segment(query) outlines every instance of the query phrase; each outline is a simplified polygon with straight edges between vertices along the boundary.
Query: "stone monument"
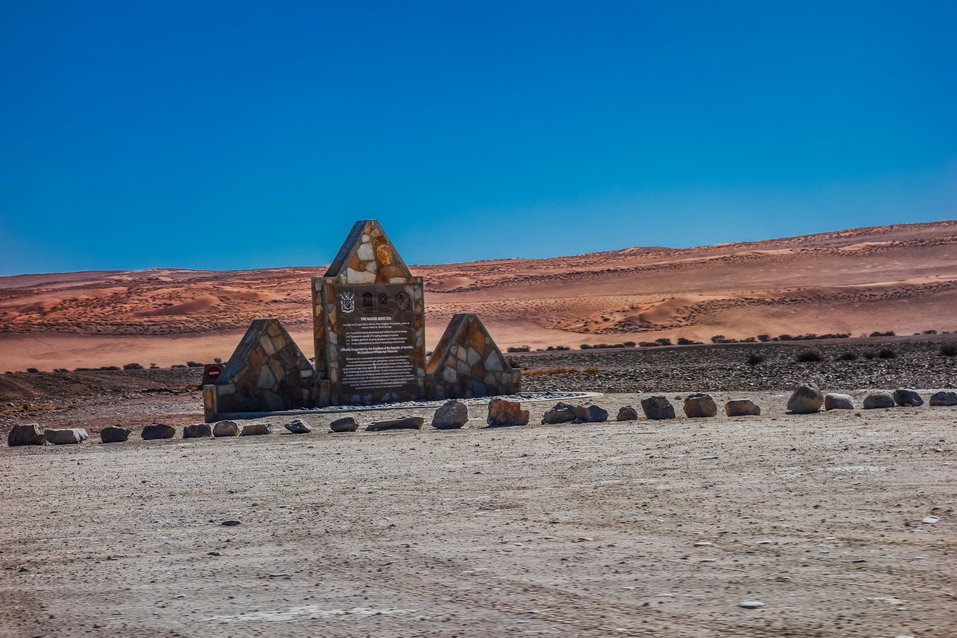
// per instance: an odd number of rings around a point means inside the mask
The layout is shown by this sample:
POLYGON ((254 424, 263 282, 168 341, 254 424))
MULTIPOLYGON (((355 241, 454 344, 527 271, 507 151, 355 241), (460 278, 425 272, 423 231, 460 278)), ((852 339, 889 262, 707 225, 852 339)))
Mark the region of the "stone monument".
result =
POLYGON ((329 380, 332 404, 364 404, 419 399, 425 397, 425 374, 424 304, 422 277, 413 277, 376 220, 356 222, 325 275, 312 280, 314 335, 317 371, 321 378, 329 380))
POLYGON ((313 332, 316 357, 312 365, 277 319, 255 319, 218 378, 203 386, 205 418, 208 423, 232 414, 281 411, 337 405, 366 405, 407 400, 455 398, 517 393, 520 389, 521 372, 511 367, 475 314, 455 314, 426 366, 423 280, 411 273, 376 220, 357 221, 324 276, 312 278, 313 332))

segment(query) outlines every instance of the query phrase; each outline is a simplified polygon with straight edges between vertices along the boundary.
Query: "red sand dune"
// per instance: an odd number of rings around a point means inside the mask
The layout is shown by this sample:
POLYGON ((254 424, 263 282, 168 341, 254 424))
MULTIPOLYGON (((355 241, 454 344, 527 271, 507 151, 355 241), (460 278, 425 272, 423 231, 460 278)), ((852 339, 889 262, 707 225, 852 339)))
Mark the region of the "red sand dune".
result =
MULTIPOLYGON (((453 312, 478 312, 500 345, 574 345, 684 337, 706 341, 715 333, 737 338, 759 334, 852 333, 893 330, 902 335, 930 329, 957 331, 957 220, 866 228, 746 243, 733 243, 682 249, 644 247, 535 260, 511 259, 411 267, 426 280, 428 342, 434 345, 453 312)), ((168 364, 228 357, 248 323, 256 317, 278 317, 287 325, 307 355, 312 356, 309 278, 323 273, 323 266, 231 271, 160 269, 0 276, 0 370, 111 365, 130 362, 168 364)))

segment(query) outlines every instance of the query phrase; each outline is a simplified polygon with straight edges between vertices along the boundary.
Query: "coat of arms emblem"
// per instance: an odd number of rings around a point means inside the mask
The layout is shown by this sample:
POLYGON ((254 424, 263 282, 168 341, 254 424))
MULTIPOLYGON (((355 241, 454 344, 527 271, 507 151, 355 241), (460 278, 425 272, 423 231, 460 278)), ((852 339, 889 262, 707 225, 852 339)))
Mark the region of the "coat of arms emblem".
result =
POLYGON ((352 313, 355 309, 355 292, 341 292, 339 296, 341 311, 344 313, 352 313))

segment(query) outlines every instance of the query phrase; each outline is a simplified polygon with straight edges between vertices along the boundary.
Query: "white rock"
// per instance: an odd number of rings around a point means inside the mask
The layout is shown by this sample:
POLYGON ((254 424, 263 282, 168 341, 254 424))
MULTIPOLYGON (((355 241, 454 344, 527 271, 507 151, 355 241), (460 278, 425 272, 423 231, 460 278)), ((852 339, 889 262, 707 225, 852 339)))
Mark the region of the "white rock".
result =
POLYGON ((739 606, 746 609, 757 609, 764 606, 764 603, 759 601, 744 601, 740 603, 739 602, 739 606))

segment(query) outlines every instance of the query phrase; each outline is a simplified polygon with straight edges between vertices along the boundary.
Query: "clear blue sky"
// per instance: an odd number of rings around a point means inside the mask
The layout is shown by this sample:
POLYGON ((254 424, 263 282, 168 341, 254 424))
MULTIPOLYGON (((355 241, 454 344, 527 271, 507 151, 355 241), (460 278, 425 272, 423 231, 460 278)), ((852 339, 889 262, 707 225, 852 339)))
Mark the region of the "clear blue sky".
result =
POLYGON ((957 218, 957 2, 843 2, 387 2, 5 1, 0 8, 0 274, 145 267, 231 268, 328 264, 354 219, 378 217, 409 263, 432 263, 511 256, 539 257, 641 245, 683 246, 791 235, 855 226, 957 218))

